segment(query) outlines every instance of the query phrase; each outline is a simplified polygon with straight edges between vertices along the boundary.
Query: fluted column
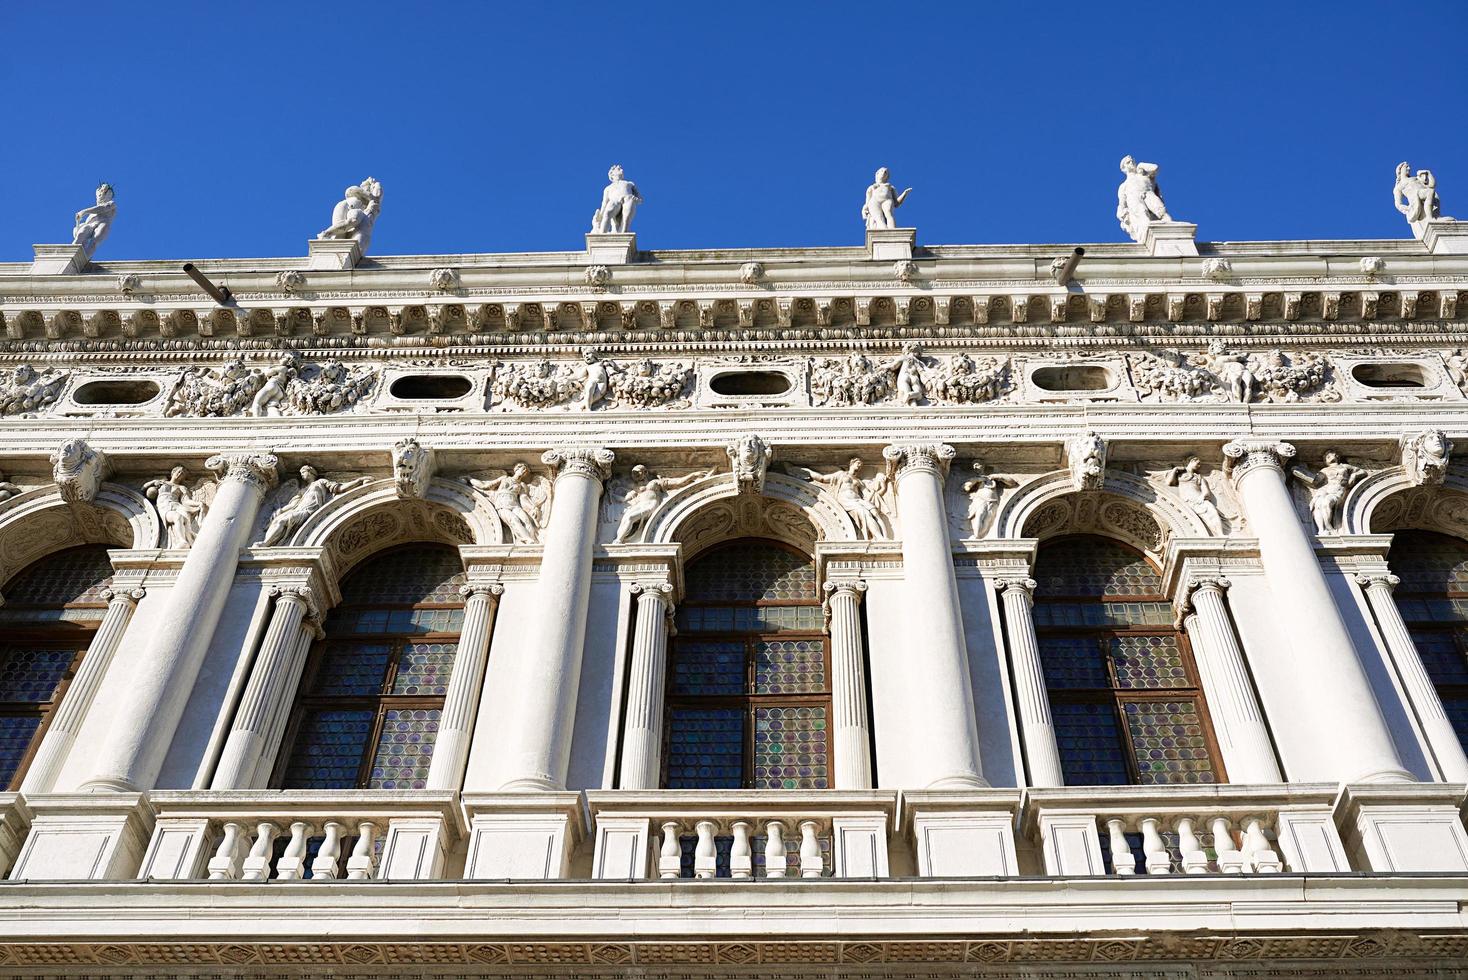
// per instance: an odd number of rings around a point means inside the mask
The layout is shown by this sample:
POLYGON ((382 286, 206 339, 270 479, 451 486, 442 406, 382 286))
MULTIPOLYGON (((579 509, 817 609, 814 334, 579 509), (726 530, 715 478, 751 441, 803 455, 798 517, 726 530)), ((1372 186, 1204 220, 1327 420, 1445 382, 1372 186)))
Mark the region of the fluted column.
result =
POLYGON ((1260 561, 1274 607, 1273 628, 1280 632, 1279 656, 1290 664, 1296 675, 1292 707, 1306 714, 1312 731, 1331 735, 1310 770, 1292 774, 1302 780, 1361 781, 1412 780, 1401 761, 1361 663, 1287 488, 1284 468, 1296 453, 1292 445, 1264 440, 1235 440, 1224 447, 1225 464, 1238 490, 1247 517, 1259 541, 1260 561))
POLYGON ((633 583, 630 588, 637 601, 633 646, 627 681, 626 707, 619 789, 657 789, 660 784, 663 711, 667 664, 667 646, 673 587, 667 581, 633 583))
POLYGON ((832 787, 836 789, 870 789, 873 785, 870 730, 861 624, 859 606, 867 585, 861 580, 840 580, 825 582, 828 623, 831 642, 832 732, 833 776, 832 787))
POLYGON ((426 783, 426 789, 461 790, 487 663, 495 613, 505 586, 496 582, 465 585, 459 590, 465 598, 464 618, 454 662, 446 690, 445 701, 426 783))
POLYGON ((520 650, 515 722, 508 730, 504 763, 509 776, 501 790, 564 790, 569 764, 574 717, 581 670, 599 500, 615 455, 608 449, 570 448, 546 451, 541 460, 556 469, 551 517, 544 537, 538 592, 538 620, 528 644, 520 650))
POLYGON ((1001 579, 995 584, 1002 594, 1006 630, 1019 716, 1021 736, 1031 787, 1056 787, 1065 785, 1063 772, 1033 619, 1033 594, 1037 584, 1033 579, 1001 579))
POLYGON ((1446 715, 1436 688, 1428 674, 1392 594, 1401 579, 1391 574, 1363 575, 1356 575, 1356 582, 1363 587, 1392 659, 1395 663, 1410 703, 1419 721, 1431 752, 1438 764, 1444 781, 1456 783, 1468 782, 1468 758, 1456 731, 1446 715))
POLYGON ((1199 578, 1190 583, 1183 626, 1189 638, 1200 672, 1203 688, 1230 783, 1279 783, 1282 777, 1263 714, 1257 699, 1226 603, 1225 594, 1231 583, 1226 577, 1199 578))
POLYGON ((312 610, 314 599, 309 586, 272 587, 270 593, 274 600, 272 615, 234 719, 211 784, 212 789, 238 789, 250 787, 272 722, 277 712, 296 689, 298 677, 290 676, 296 651, 299 647, 303 622, 312 610))
POLYGON ((125 633, 138 603, 146 595, 143 588, 107 590, 102 594, 109 606, 82 659, 76 674, 55 713, 22 783, 21 791, 28 794, 42 794, 52 791, 81 725, 90 709, 102 680, 125 633))
POLYGON ((936 788, 984 786, 969 665, 948 533, 943 491, 944 477, 956 451, 948 445, 891 445, 882 451, 895 480, 902 535, 904 594, 914 642, 901 651, 913 683, 921 687, 921 703, 913 705, 910 723, 916 731, 911 744, 922 747, 921 756, 910 765, 921 787, 936 788))
POLYGON ((285 674, 287 683, 280 699, 272 712, 255 769, 245 786, 262 787, 268 785, 278 757, 285 747, 283 743, 285 729, 295 704, 296 695, 304 675, 305 667, 313 642, 324 637, 324 632, 316 621, 308 619, 302 623, 297 640, 292 649, 289 665, 285 674))
POLYGON ((91 776, 82 789, 132 792, 152 788, 208 650, 235 575, 240 550, 246 543, 265 493, 277 480, 277 458, 268 454, 222 454, 210 458, 205 465, 219 476, 219 485, 201 528, 165 601, 153 633, 116 705, 108 737, 98 746, 91 776))

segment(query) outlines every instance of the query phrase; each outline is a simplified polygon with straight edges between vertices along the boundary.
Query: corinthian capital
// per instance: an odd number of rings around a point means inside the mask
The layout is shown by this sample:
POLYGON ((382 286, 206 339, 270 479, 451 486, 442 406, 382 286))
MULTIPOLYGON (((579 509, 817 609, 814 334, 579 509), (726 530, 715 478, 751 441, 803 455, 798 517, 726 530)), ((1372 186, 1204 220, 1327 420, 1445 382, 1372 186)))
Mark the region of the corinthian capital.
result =
POLYGON ((278 459, 274 454, 222 453, 209 457, 204 466, 214 473, 221 483, 236 481, 246 483, 262 493, 274 487, 278 480, 278 459))
POLYGON ((1290 443, 1261 439, 1235 439, 1224 445, 1223 450, 1225 475, 1236 481, 1246 473, 1254 469, 1272 468, 1283 474, 1286 466, 1297 452, 1290 443))
POLYGON ((950 444, 925 444, 895 444, 884 447, 883 456, 887 462, 889 475, 897 479, 914 472, 930 473, 941 479, 945 478, 950 464, 957 454, 950 444))
POLYGON ((272 598, 276 599, 277 604, 284 602, 298 602, 304 607, 306 619, 320 620, 320 611, 314 589, 307 585, 275 586, 270 588, 269 593, 272 598))
POLYGON ((542 461, 555 469, 557 478, 569 474, 574 474, 590 477, 602 482, 609 478, 615 457, 611 450, 603 448, 573 447, 564 447, 545 451, 542 455, 542 461))

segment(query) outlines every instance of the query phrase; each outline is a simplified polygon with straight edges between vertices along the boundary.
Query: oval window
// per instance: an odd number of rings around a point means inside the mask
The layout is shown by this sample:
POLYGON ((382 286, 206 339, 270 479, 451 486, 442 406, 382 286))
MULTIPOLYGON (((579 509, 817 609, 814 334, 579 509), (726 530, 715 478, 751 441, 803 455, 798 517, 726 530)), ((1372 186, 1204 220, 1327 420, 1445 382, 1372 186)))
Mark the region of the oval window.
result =
POLYGON ((472 389, 473 385, 470 379, 461 375, 428 375, 407 375, 395 379, 390 386, 390 393, 394 398, 420 400, 451 400, 460 398, 468 394, 472 389))
POLYGON ((1104 391, 1113 386, 1110 372, 1104 367, 1091 365, 1065 366, 1043 367, 1035 370, 1031 376, 1031 380, 1037 387, 1049 391, 1104 391))
POLYGON ((1354 380, 1365 386, 1379 388, 1425 388, 1430 385, 1425 371, 1420 365, 1409 363, 1365 363, 1354 366, 1351 373, 1354 380))
POLYGON ((135 405, 145 403, 158 395, 160 388, 156 382, 149 380, 104 380, 88 382, 78 387, 73 395, 73 399, 78 405, 135 405))
POLYGON ((782 373, 762 371, 724 373, 712 378, 709 383, 711 389, 717 394, 732 396, 766 396, 786 394, 792 386, 790 379, 782 373))

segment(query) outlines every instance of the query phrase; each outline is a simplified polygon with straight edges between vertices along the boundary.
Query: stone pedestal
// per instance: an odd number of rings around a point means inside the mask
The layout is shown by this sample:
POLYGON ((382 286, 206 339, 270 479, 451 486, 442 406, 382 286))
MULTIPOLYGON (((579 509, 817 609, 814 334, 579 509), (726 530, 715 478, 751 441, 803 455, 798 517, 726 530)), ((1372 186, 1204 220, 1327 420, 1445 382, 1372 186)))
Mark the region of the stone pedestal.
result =
POLYGON ((90 263, 83 246, 69 244, 34 244, 34 260, 31 269, 31 275, 70 275, 80 273, 90 263))
POLYGON ((1149 223, 1144 233, 1143 246, 1150 256, 1195 256, 1199 254, 1196 244, 1197 225, 1193 223, 1170 221, 1149 223))
POLYGON ((1465 798, 1465 785, 1420 783, 1409 785, 1351 785, 1343 792, 1336 820, 1359 864, 1357 870, 1377 872, 1411 872, 1468 873, 1468 836, 1460 810, 1465 798))
POLYGON ((867 251, 872 259, 878 261, 891 261, 912 259, 915 247, 916 233, 915 228, 896 228, 894 229, 867 229, 865 241, 867 251))
POLYGON ((353 269, 364 256, 359 242, 348 239, 313 239, 308 241, 308 270, 323 271, 344 271, 353 269))
POLYGON ((638 253, 635 233, 587 233, 586 238, 586 248, 589 265, 620 265, 629 264, 635 261, 638 253))
POLYGON ((1015 837, 1015 825, 1020 802, 1019 790, 906 791, 902 797, 902 820, 916 860, 918 875, 924 877, 1010 876, 1018 873, 1015 837))
POLYGON ((1468 255, 1468 221, 1461 221, 1450 219, 1438 219, 1426 223, 1421 240, 1431 253, 1445 255, 1468 255))
POLYGON ((26 801, 31 815, 30 831, 10 875, 10 880, 111 880, 131 878, 138 868, 152 830, 151 810, 138 793, 98 794, 72 794, 42 796, 26 801))
POLYGON ((512 793, 464 794, 463 803, 469 826, 469 842, 464 877, 468 879, 509 879, 542 880, 567 878, 571 853, 585 833, 580 803, 580 794, 575 792, 531 794, 512 793))

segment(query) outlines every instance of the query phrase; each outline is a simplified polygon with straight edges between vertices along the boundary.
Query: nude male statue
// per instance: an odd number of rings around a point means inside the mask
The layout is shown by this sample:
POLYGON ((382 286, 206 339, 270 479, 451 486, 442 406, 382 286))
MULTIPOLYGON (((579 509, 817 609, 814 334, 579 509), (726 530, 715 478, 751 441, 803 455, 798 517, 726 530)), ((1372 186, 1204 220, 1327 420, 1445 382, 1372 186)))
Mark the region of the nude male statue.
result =
POLYGON ((601 207, 594 213, 591 231, 595 233, 628 233, 637 206, 644 201, 635 184, 624 178, 623 167, 614 164, 608 171, 609 182, 603 193, 601 207))
POLYGON ((871 229, 891 229, 897 227, 894 213, 897 208, 902 205, 912 188, 908 188, 898 193, 895 187, 890 181, 890 170, 882 166, 875 173, 874 183, 867 188, 862 213, 866 228, 871 229))

